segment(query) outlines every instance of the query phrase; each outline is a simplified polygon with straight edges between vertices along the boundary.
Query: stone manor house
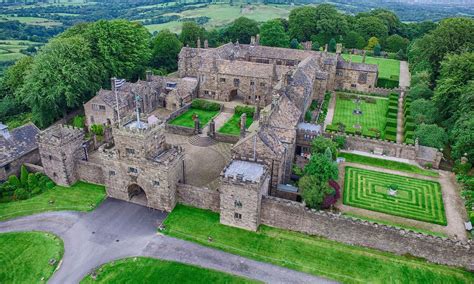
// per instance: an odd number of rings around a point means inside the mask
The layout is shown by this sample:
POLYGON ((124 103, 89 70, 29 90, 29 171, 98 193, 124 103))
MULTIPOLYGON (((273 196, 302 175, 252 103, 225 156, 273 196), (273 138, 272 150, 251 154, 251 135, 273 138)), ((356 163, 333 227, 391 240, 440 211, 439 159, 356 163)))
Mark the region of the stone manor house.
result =
POLYGON ((307 50, 297 50, 259 46, 258 36, 248 45, 229 43, 217 48, 201 47, 199 41, 197 48, 184 47, 179 54, 179 68, 177 77, 154 76, 147 72, 146 80, 125 84, 116 91, 100 90, 96 96, 84 105, 87 125, 105 124, 105 143, 96 150, 84 141, 84 131, 73 127, 57 125, 42 131, 37 138, 42 163, 45 173, 59 185, 71 185, 80 179, 105 185, 108 196, 142 204, 155 209, 171 211, 178 201, 220 212, 222 223, 255 231, 260 224, 262 200, 267 196, 294 199, 293 193, 279 189, 288 182, 295 156, 321 131, 319 126, 303 123, 303 117, 313 100, 321 101, 327 91, 338 89, 369 91, 375 87, 378 74, 377 65, 347 62, 340 56, 341 45, 336 54, 307 50), (181 146, 168 144, 166 126, 173 112, 180 111, 195 98, 205 98, 220 101, 237 100, 245 104, 258 106, 251 130, 243 132, 232 148, 230 162, 222 169, 218 191, 213 191, 184 184, 184 158, 186 151, 181 146), (166 109, 168 114, 149 120, 149 115, 166 109), (140 122, 133 118, 137 103, 140 114, 140 122), (137 102, 133 99, 138 95, 142 99, 137 102))

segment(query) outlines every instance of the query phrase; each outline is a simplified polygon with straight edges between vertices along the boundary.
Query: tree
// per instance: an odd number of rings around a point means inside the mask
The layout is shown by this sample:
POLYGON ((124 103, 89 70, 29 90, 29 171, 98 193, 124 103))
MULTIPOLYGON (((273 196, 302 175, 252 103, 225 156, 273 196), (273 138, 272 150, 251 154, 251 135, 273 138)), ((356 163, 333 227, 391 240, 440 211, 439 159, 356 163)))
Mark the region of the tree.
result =
POLYGON ((332 153, 332 160, 336 159, 338 144, 330 139, 321 136, 317 136, 319 137, 314 138, 311 144, 311 150, 312 154, 324 154, 327 148, 328 149, 329 148, 332 153))
POLYGON ((320 45, 318 41, 316 40, 314 41, 312 41, 312 50, 316 51, 320 51, 320 45))
POLYGON ((375 9, 370 12, 370 15, 372 15, 378 18, 382 21, 383 21, 385 25, 388 29, 388 33, 391 34, 395 34, 399 32, 401 28, 402 24, 397 15, 393 12, 388 10, 382 9, 375 9))
POLYGON ((153 67, 163 69, 167 72, 171 72, 177 70, 178 56, 180 51, 182 47, 182 43, 178 39, 176 35, 165 29, 159 32, 157 36, 152 40, 152 58, 151 62, 153 67))
POLYGON ((306 175, 299 180, 298 185, 301 190, 302 197, 308 207, 316 209, 320 209, 322 203, 327 195, 334 193, 334 189, 330 188, 327 182, 321 181, 317 177, 310 175, 306 175))
POLYGON ((380 56, 381 54, 381 48, 380 44, 379 44, 375 45, 375 46, 373 50, 375 56, 380 56))
POLYGON ((336 40, 333 38, 331 38, 330 42, 329 40, 329 44, 328 46, 329 52, 336 52, 336 48, 337 44, 336 40))
POLYGON ((415 100, 424 98, 425 99, 429 99, 433 96, 433 92, 430 88, 426 82, 424 83, 419 83, 415 85, 413 85, 409 92, 409 96, 413 99, 415 100))
POLYGON ((418 125, 423 123, 427 124, 431 124, 434 123, 437 112, 437 109, 435 105, 432 101, 424 99, 417 99, 412 102, 409 109, 410 110, 410 114, 414 119, 415 125, 418 125))
POLYGON ((267 46, 280 47, 289 47, 289 38, 285 31, 281 21, 277 19, 273 20, 270 20, 261 25, 260 32, 260 41, 261 45, 267 46))
POLYGON ((336 181, 338 177, 338 169, 337 164, 326 156, 324 154, 312 154, 309 163, 305 166, 304 171, 305 175, 311 175, 317 177, 318 179, 326 182, 331 179, 336 181))
POLYGON ((92 51, 87 40, 76 35, 75 37, 61 38, 54 39, 50 43, 43 47, 40 53, 35 57, 32 68, 25 78, 25 82, 21 90, 22 97, 31 110, 33 115, 32 120, 41 127, 49 125, 62 115, 66 114, 68 109, 74 108, 80 106, 87 99, 91 98, 100 87, 100 78, 103 78, 98 62, 92 55, 92 51))
POLYGON ((317 11, 315 7, 307 6, 302 6, 304 7, 299 7, 292 10, 289 15, 289 27, 288 29, 290 37, 296 39, 300 41, 306 41, 311 39, 311 36, 317 34, 318 30, 317 29, 316 15, 317 11))
POLYGON ((297 39, 293 38, 290 43, 290 48, 295 49, 297 49, 299 45, 299 43, 297 39))
POLYGON ((396 59, 401 60, 399 61, 406 60, 406 54, 404 50, 400 49, 396 54, 396 59))
POLYGON ((239 17, 226 29, 226 34, 231 41, 238 41, 239 43, 248 44, 250 43, 251 37, 257 35, 259 32, 258 23, 255 21, 245 17, 239 17))
POLYGON ((460 159, 467 152, 467 157, 472 164, 474 161, 474 111, 471 110, 471 112, 467 112, 462 115, 456 122, 450 134, 450 139, 452 142, 452 157, 456 159, 460 159))
POLYGON ((446 133, 444 129, 434 124, 422 124, 417 126, 415 130, 415 137, 419 139, 419 143, 422 145, 436 148, 441 149, 446 145, 448 138, 446 133))
POLYGON ((371 37, 368 41, 368 43, 365 49, 369 50, 373 50, 375 47, 375 46, 379 44, 379 42, 378 38, 374 37, 371 37))
POLYGON ((179 38, 183 45, 185 46, 196 47, 198 38, 202 41, 205 37, 205 29, 194 22, 184 22, 182 26, 181 34, 180 34, 179 38))
POLYGON ((355 26, 355 30, 367 40, 372 37, 376 37, 381 39, 386 37, 388 34, 388 29, 384 22, 378 18, 373 16, 368 16, 370 17, 364 17, 357 19, 355 26))
POLYGON ((390 52, 397 52, 401 50, 405 51, 407 49, 409 42, 409 40, 395 34, 396 35, 392 35, 387 38, 384 45, 385 49, 386 50, 390 52))
POLYGON ((354 31, 351 31, 347 33, 347 34, 344 38, 344 44, 346 48, 348 48, 363 49, 365 46, 365 41, 363 37, 361 35, 354 31))
POLYGON ((94 79, 104 86, 110 84, 109 79, 114 76, 131 80, 139 78, 144 72, 149 62, 151 56, 150 43, 151 36, 147 29, 139 23, 125 20, 113 20, 109 21, 101 20, 97 22, 75 26, 59 36, 62 38, 78 36, 83 37, 87 42, 93 56, 97 63, 104 72, 103 76, 99 76, 94 79))

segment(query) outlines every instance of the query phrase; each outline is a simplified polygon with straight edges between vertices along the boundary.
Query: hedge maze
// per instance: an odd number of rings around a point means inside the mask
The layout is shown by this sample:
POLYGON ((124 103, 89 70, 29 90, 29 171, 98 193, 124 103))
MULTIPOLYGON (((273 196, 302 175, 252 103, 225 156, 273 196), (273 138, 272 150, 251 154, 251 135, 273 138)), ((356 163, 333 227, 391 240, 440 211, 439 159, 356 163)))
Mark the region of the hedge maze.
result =
POLYGON ((378 172, 352 167, 345 167, 345 178, 343 203, 347 205, 398 216, 441 225, 447 225, 440 184, 436 182, 418 179, 378 172), (390 195, 388 189, 396 185, 396 194, 390 195))

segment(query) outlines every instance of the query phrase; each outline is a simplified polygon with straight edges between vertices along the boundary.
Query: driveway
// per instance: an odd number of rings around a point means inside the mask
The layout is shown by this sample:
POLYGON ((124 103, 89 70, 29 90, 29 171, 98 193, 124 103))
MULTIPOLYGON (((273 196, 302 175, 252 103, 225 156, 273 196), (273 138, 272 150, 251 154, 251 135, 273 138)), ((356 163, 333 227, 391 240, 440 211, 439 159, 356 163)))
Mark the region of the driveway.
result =
POLYGON ((89 273, 99 266, 116 259, 135 256, 145 256, 181 262, 218 270, 270 283, 335 283, 328 280, 277 266, 248 259, 185 241, 157 234, 156 227, 167 217, 166 213, 130 203, 109 198, 105 201, 94 211, 90 213, 68 212, 52 212, 28 216, 0 223, 0 232, 23 231, 47 231, 57 235, 63 239, 65 248, 63 260, 59 268, 50 279, 48 283, 77 283, 89 273))

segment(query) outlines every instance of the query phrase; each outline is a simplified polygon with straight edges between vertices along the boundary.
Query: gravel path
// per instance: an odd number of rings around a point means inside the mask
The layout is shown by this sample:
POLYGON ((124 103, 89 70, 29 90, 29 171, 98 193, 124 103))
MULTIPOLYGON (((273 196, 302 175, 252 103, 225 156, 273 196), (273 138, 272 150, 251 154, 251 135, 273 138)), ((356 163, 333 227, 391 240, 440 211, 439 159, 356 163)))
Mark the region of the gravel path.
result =
POLYGON ((90 213, 66 212, 52 212, 24 217, 0 223, 0 232, 23 231, 47 231, 57 235, 63 239, 65 248, 64 257, 59 267, 48 283, 77 283, 96 268, 101 265, 120 258, 138 256, 145 256, 181 262, 218 270, 270 283, 335 283, 328 280, 277 266, 252 260, 189 242, 157 234, 156 227, 167 217, 166 213, 126 202, 113 199, 107 199, 94 211, 90 213))
POLYGON ((328 109, 324 123, 324 129, 325 129, 327 125, 331 124, 333 119, 336 105, 336 97, 337 97, 336 93, 332 93, 328 108, 328 109))
POLYGON ((400 61, 400 71, 399 86, 403 89, 410 87, 410 83, 411 79, 410 77, 409 66, 408 62, 404 61, 400 61))

